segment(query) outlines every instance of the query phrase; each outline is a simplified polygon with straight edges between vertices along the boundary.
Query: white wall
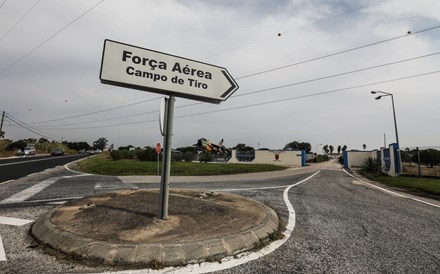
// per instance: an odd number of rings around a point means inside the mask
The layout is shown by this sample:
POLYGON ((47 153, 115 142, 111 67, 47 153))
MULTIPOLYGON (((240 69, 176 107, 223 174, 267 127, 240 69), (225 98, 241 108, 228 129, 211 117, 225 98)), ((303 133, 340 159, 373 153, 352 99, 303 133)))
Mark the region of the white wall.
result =
POLYGON ((368 158, 370 157, 373 158, 377 158, 377 150, 372 150, 374 151, 347 151, 348 160, 347 158, 348 164, 348 168, 355 167, 361 167, 363 162, 368 158))
POLYGON ((255 159, 251 162, 241 162, 237 160, 236 155, 236 150, 232 150, 232 156, 228 163, 241 163, 264 164, 269 164, 285 166, 301 166, 301 151, 295 151, 273 150, 259 150, 255 151, 255 159), (278 155, 278 159, 276 159, 276 155, 278 155))

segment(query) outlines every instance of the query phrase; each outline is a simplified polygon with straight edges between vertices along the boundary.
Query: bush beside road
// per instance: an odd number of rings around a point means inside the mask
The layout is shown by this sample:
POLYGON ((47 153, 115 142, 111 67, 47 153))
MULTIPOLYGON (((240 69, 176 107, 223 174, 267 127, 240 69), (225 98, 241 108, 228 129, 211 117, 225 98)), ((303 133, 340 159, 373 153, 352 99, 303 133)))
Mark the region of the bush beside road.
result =
MULTIPOLYGON (((78 167, 81 171, 94 174, 119 176, 128 175, 158 175, 158 162, 143 162, 136 160, 122 160, 114 161, 109 157, 107 153, 104 153, 79 162, 78 167)), ((205 163, 171 162, 171 176, 197 176, 220 175, 226 175, 248 173, 274 171, 287 169, 285 167, 272 165, 250 164, 236 164, 214 163, 205 163)))
POLYGON ((392 177, 382 174, 375 174, 362 171, 361 173, 368 178, 388 186, 395 187, 408 191, 417 195, 428 196, 435 199, 440 200, 440 179, 432 178, 428 178, 410 177, 404 176, 392 177))

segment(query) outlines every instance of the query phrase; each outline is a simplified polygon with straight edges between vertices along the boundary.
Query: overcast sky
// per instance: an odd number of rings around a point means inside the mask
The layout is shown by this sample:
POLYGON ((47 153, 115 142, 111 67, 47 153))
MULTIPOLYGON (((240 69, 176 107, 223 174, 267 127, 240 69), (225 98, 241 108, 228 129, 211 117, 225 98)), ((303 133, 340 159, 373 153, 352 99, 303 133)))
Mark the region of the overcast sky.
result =
POLYGON ((349 0, 209 1, 163 0, 159 1, 23 0, 0 0, 0 110, 15 121, 6 118, 3 127, 8 139, 38 138, 43 137, 53 140, 86 141, 90 144, 102 136, 116 146, 153 146, 162 140, 158 122, 160 102, 164 95, 102 84, 99 78, 104 39, 108 39, 179 56, 227 68, 240 87, 229 99, 217 105, 179 98, 175 102, 173 147, 192 145, 202 136, 216 142, 224 138, 227 148, 242 143, 255 147, 277 149, 292 141, 311 142, 314 152, 319 144, 347 145, 349 149, 361 149, 364 143, 369 150, 384 146, 384 135, 387 144, 395 142, 395 134, 391 98, 386 96, 376 101, 371 89, 394 93, 400 147, 440 146, 440 0, 349 0))

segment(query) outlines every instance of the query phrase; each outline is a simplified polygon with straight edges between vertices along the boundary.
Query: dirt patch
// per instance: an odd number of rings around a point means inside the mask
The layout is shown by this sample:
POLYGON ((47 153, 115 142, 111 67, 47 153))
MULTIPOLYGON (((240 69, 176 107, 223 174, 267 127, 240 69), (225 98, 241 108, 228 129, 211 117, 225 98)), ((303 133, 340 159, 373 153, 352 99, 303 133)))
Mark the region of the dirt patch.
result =
POLYGON ((171 190, 169 198, 169 218, 165 220, 158 219, 160 208, 160 196, 158 190, 127 190, 118 192, 105 194, 73 201, 59 208, 53 215, 51 221, 62 230, 89 238, 114 243, 182 243, 209 239, 221 237, 249 229, 261 223, 266 215, 266 210, 263 205, 236 195, 221 193, 214 193, 186 190, 171 190))

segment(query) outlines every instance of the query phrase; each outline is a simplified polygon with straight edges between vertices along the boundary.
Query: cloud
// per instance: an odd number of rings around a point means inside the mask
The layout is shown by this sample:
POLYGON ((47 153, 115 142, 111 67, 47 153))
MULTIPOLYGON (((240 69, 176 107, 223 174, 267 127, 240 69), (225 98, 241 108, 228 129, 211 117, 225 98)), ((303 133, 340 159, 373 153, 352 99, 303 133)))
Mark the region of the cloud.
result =
MULTIPOLYGON (((440 139, 440 130, 432 126, 439 115, 438 74, 350 89, 314 96, 306 96, 438 70, 439 55, 374 69, 242 96, 246 93, 304 81, 414 57, 435 52, 439 50, 439 28, 421 33, 415 32, 440 24, 439 5, 436 0, 412 1, 203 1, 190 0, 138 1, 133 0, 124 2, 105 1, 0 75, 1 89, 0 109, 60 139, 92 142, 102 136, 117 146, 132 144, 138 146, 153 145, 161 141, 158 125, 159 94, 100 84, 99 73, 104 39, 110 39, 225 67, 236 78, 240 88, 235 95, 219 105, 204 103, 183 107, 197 102, 178 98, 176 102, 173 143, 175 147, 194 144, 201 136, 215 141, 224 138, 227 146, 243 143, 256 147, 282 148, 286 143, 296 140, 319 144, 347 145, 351 148, 361 148, 364 142, 370 148, 381 147, 385 132, 388 142, 394 141, 394 128, 390 103, 387 97, 376 102, 369 91, 375 89, 394 93, 402 146, 422 146, 440 139), (384 43, 320 59, 318 57, 398 36, 405 37, 384 43), (245 78, 243 76, 312 59, 316 60, 245 78), (111 110, 64 120, 56 119, 105 110, 111 110), (133 103, 147 100, 151 101, 124 107, 133 103), (56 121, 34 124, 46 120, 56 121)), ((100 1, 41 1, 0 43, 0 70, 8 66, 77 18, 100 1)), ((36 1, 8 1, 0 11, 0 36, 5 33, 36 1)), ((39 136, 8 123, 5 127, 7 138, 16 139, 39 136)))

